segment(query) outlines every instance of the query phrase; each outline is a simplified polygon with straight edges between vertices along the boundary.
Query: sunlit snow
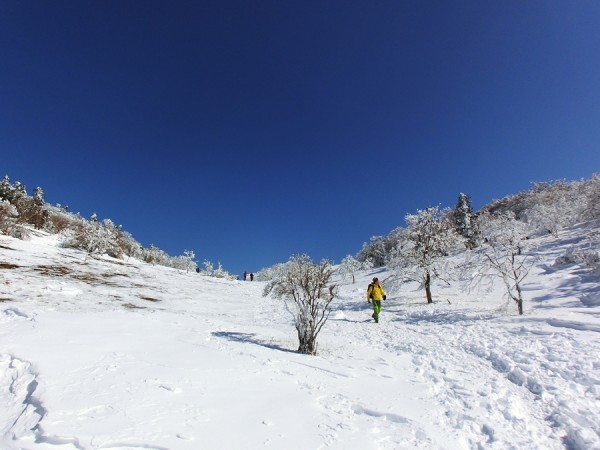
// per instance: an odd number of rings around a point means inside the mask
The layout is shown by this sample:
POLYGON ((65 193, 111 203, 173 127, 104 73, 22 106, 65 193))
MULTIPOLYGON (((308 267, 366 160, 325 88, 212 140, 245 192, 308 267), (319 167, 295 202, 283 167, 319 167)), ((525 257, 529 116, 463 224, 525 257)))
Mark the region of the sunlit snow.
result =
POLYGON ((371 277, 377 276, 386 284, 389 274, 379 269, 361 273, 355 284, 340 279, 340 295, 318 339, 318 356, 297 355, 296 332, 282 303, 261 296, 264 283, 222 280, 129 260, 88 257, 82 252, 59 247, 56 236, 39 234, 26 241, 0 236, 0 448, 5 449, 303 449, 600 449, 600 279, 581 267, 553 265, 582 230, 562 231, 560 238, 537 238, 534 247, 538 261, 524 284, 525 314, 521 317, 503 295, 501 283, 491 292, 464 291, 460 283, 434 285, 434 304, 426 305, 423 291, 410 284, 395 292, 389 289, 379 324, 373 323, 364 292, 371 277))

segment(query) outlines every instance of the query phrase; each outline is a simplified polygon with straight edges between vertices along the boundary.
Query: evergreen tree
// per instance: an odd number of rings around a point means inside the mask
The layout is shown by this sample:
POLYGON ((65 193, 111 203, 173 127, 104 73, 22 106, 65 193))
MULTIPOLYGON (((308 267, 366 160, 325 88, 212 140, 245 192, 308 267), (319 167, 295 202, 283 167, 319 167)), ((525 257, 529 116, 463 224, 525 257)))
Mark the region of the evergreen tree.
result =
POLYGON ((11 201, 13 188, 7 175, 6 174, 0 183, 0 201, 3 200, 11 201))
POLYGON ((43 206, 45 203, 44 197, 44 193, 41 187, 39 187, 39 186, 35 188, 33 196, 35 204, 39 206, 43 206))
POLYGON ((460 193, 458 199, 458 200, 453 212, 452 217, 458 234, 466 239, 466 247, 473 249, 476 245, 476 237, 474 216, 472 207, 470 197, 464 193, 460 193))

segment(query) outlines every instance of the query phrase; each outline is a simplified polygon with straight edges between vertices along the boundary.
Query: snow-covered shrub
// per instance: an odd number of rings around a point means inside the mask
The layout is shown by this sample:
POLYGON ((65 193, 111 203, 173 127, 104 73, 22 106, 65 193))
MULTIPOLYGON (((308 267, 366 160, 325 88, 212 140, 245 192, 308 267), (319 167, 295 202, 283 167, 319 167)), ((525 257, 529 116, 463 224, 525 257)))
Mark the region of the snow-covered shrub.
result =
POLYGON ((157 247, 152 243, 148 248, 141 249, 141 256, 143 261, 147 263, 159 265, 165 265, 168 259, 168 255, 162 250, 157 247))
POLYGON ((579 245, 575 245, 568 248, 564 255, 561 256, 556 259, 554 265, 559 266, 573 265, 574 264, 590 269, 593 274, 600 276, 600 239, 597 233, 592 233, 579 245))
POLYGON ((74 229, 71 229, 69 233, 64 233, 64 237, 62 242, 62 246, 75 248, 86 251, 89 254, 110 254, 113 256, 119 256, 114 254, 115 247, 114 234, 114 227, 109 220, 104 223, 100 223, 96 220, 94 215, 90 221, 81 220, 74 229))
POLYGON ((120 250, 121 254, 126 256, 133 257, 138 259, 142 259, 142 247, 140 243, 136 241, 130 233, 123 231, 119 228, 119 232, 116 237, 116 245, 120 250))
POLYGON ((575 264, 588 268, 596 275, 600 275, 600 252, 597 250, 585 250, 573 247, 568 250, 563 256, 559 256, 554 263, 555 266, 565 266, 575 264))
POLYGON ((213 276, 215 271, 215 270, 211 261, 205 260, 204 259, 203 264, 205 274, 209 276, 213 276))
POLYGON ((195 253, 190 250, 186 250, 182 255, 174 257, 169 257, 168 263, 162 264, 176 269, 181 270, 188 272, 195 270, 197 265, 195 261, 195 253))
POLYGON ((329 285, 334 270, 330 261, 324 260, 320 264, 313 263, 308 255, 298 255, 291 258, 289 262, 283 265, 280 276, 268 283, 263 292, 263 296, 271 295, 276 298, 284 300, 285 306, 292 316, 297 333, 299 342, 298 352, 305 354, 316 354, 317 348, 317 336, 329 317, 330 311, 330 305, 336 294, 335 285, 329 285))
POLYGON ((222 278, 226 279, 233 280, 237 279, 237 276, 231 274, 224 269, 220 261, 217 264, 217 268, 214 267, 211 261, 205 260, 203 263, 204 271, 203 269, 203 274, 217 278, 222 278))
POLYGON ((48 221, 46 224, 46 231, 57 234, 62 232, 68 229, 75 229, 80 221, 81 219, 76 217, 72 213, 68 213, 61 209, 56 207, 49 209, 49 214, 48 221))

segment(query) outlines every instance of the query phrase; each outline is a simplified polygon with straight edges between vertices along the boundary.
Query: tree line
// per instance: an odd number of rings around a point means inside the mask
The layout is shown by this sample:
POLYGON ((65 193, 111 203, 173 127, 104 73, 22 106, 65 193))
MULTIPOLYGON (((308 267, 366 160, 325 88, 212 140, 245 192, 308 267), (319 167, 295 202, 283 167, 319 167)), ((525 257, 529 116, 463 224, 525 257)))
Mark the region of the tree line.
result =
MULTIPOLYGON (((427 303, 433 303, 433 279, 444 281, 468 273, 472 283, 485 283, 496 277, 501 278, 508 298, 515 302, 519 314, 523 314, 523 295, 521 286, 534 261, 529 246, 531 237, 542 235, 557 236, 562 229, 586 222, 595 223, 586 236, 556 260, 556 264, 580 264, 600 276, 600 255, 597 249, 600 238, 596 230, 600 216, 600 174, 594 174, 590 179, 573 182, 559 181, 534 184, 530 190, 494 201, 474 213, 469 195, 461 193, 454 208, 432 207, 405 215, 406 226, 395 228, 388 236, 374 236, 355 256, 347 255, 337 267, 329 260, 313 263, 308 255, 293 255, 289 261, 258 271, 256 280, 268 281, 262 295, 281 299, 292 316, 298 336, 300 353, 315 354, 317 350, 317 336, 328 319, 337 290, 331 279, 335 273, 352 278, 353 284, 358 271, 385 266, 392 274, 392 281, 398 285, 410 281, 418 281, 423 288, 427 303)), ((45 202, 43 190, 37 186, 31 197, 19 181, 12 184, 7 175, 0 183, 0 233, 26 239, 29 227, 62 234, 62 245, 83 250, 90 254, 106 254, 118 258, 129 256, 150 263, 186 270, 195 269, 194 253, 188 250, 181 256, 173 257, 154 246, 144 248, 128 233, 108 219, 99 221, 94 214, 89 221, 59 205, 51 206, 45 202)), ((205 271, 213 276, 229 277, 219 264, 215 270, 211 262, 205 261, 205 271)))
POLYGON ((186 250, 181 256, 171 256, 153 244, 145 248, 120 226, 115 224, 109 219, 99 220, 95 213, 88 220, 77 214, 69 212, 67 207, 49 205, 45 200, 43 189, 37 186, 30 197, 27 192, 26 186, 18 181, 12 183, 7 175, 0 182, 0 233, 21 239, 28 237, 30 227, 53 234, 61 234, 61 246, 85 251, 88 255, 105 254, 119 259, 130 257, 149 263, 188 271, 196 268, 194 251, 186 250))
POLYGON ((424 290, 427 303, 433 303, 432 283, 435 278, 446 282, 455 277, 469 278, 471 284, 488 284, 495 278, 501 278, 507 296, 516 306, 518 313, 522 316, 524 310, 522 284, 534 262, 530 249, 531 237, 543 235, 557 236, 562 229, 584 222, 594 222, 585 238, 556 260, 555 265, 578 263, 600 276, 600 254, 597 249, 600 238, 596 230, 600 216, 600 174, 594 174, 591 179, 574 182, 559 181, 546 183, 535 183, 529 191, 493 202, 474 213, 469 195, 460 193, 455 208, 432 207, 405 215, 406 226, 394 229, 388 236, 371 238, 356 256, 347 255, 335 270, 333 262, 326 260, 314 264, 307 255, 295 255, 287 262, 257 272, 257 279, 268 282, 263 293, 283 300, 292 317, 298 336, 300 353, 316 354, 318 334, 329 316, 331 304, 337 292, 331 280, 336 271, 343 277, 351 277, 353 284, 358 271, 385 266, 392 274, 392 281, 397 285, 410 281, 418 281, 424 290))

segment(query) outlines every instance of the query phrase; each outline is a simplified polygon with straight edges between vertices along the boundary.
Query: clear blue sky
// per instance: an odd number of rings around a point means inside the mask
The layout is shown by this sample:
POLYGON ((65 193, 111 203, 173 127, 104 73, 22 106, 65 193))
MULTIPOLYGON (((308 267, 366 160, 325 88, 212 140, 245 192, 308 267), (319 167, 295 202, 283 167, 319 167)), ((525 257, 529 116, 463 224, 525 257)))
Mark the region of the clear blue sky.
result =
POLYGON ((405 214, 434 205, 454 206, 460 191, 470 195, 475 207, 528 188, 532 181, 587 178, 600 169, 600 4, 597 0, 507 1, 352 1, 223 0, 205 1, 52 1, 0 1, 0 173, 27 185, 29 193, 38 185, 44 189, 47 202, 68 205, 71 211, 113 219, 145 246, 153 243, 174 256, 192 248, 200 260, 220 261, 229 272, 257 271, 299 253, 338 261, 347 254, 355 254, 372 235, 384 235, 404 223, 405 214))

